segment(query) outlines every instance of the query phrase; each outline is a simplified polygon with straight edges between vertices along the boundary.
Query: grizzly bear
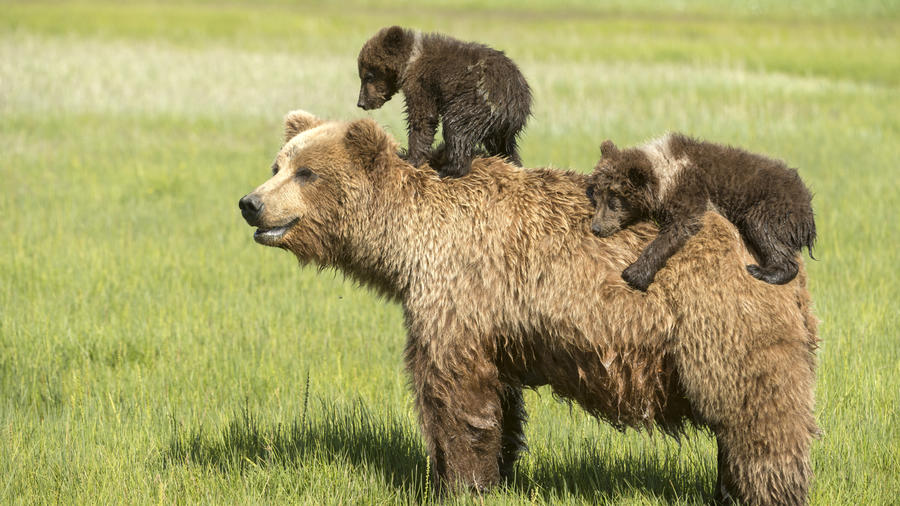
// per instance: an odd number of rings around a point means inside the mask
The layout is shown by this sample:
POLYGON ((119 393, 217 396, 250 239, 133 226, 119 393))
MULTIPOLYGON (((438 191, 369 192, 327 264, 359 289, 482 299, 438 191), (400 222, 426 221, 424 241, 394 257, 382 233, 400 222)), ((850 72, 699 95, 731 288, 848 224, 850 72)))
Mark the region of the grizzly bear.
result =
POLYGON ((416 166, 427 161, 439 122, 441 122, 446 150, 446 164, 438 168, 443 176, 459 177, 467 174, 476 150, 482 145, 488 154, 502 156, 518 166, 522 164, 517 148, 517 138, 530 114, 531 90, 520 70, 504 53, 481 44, 460 41, 441 34, 427 34, 395 26, 382 29, 365 43, 358 56, 358 70, 361 83, 358 106, 366 110, 379 108, 399 90, 403 91, 408 125, 407 161, 416 166))
POLYGON ((813 415, 817 333, 802 266, 795 281, 781 286, 761 283, 739 274, 751 257, 732 224, 715 213, 704 214, 700 231, 674 256, 645 295, 628 288, 618 274, 655 237, 655 227, 645 222, 603 239, 589 231, 593 208, 587 194, 588 176, 560 170, 518 168, 495 157, 475 160, 466 178, 442 179, 427 166, 415 167, 398 157, 395 141, 371 119, 343 122, 324 121, 299 110, 286 116, 286 141, 275 160, 273 176, 239 201, 240 209, 259 243, 288 250, 302 262, 337 269, 402 305, 407 333, 405 360, 434 474, 444 491, 455 486, 483 490, 509 477, 524 443, 525 408, 521 389, 549 385, 555 394, 579 403, 586 411, 618 427, 655 428, 677 435, 687 423, 709 428, 718 443, 718 474, 714 497, 754 505, 805 504, 811 475, 809 449, 817 428, 813 415))
POLYGON ((810 193, 795 170, 787 167, 784 162, 729 146, 700 141, 678 133, 671 133, 642 146, 621 151, 609 139, 600 146, 602 156, 591 177, 590 193, 596 205, 596 212, 592 221, 592 231, 602 237, 608 236, 637 221, 652 219, 661 227, 658 236, 621 275, 635 289, 646 291, 658 271, 701 227, 700 217, 709 209, 714 209, 734 224, 760 259, 759 265, 750 264, 745 267, 754 278, 773 284, 783 284, 793 280, 799 270, 795 256, 805 246, 811 255, 816 233, 810 193))

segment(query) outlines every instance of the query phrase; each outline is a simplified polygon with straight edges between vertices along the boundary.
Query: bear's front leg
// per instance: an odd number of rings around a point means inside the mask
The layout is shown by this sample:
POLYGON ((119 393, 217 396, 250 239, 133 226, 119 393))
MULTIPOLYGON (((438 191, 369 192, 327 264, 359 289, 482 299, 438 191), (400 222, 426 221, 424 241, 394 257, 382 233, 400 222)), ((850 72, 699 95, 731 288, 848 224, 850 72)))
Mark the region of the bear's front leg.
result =
MULTIPOLYGON (((441 488, 466 488, 479 491, 486 490, 500 482, 500 463, 511 466, 513 452, 509 451, 502 457, 502 418, 503 404, 500 397, 505 387, 500 383, 496 366, 485 357, 448 357, 444 350, 440 362, 436 361, 432 351, 412 344, 407 351, 407 365, 413 381, 423 434, 426 441, 435 477, 441 488)), ((515 395, 512 400, 516 404, 515 395)))

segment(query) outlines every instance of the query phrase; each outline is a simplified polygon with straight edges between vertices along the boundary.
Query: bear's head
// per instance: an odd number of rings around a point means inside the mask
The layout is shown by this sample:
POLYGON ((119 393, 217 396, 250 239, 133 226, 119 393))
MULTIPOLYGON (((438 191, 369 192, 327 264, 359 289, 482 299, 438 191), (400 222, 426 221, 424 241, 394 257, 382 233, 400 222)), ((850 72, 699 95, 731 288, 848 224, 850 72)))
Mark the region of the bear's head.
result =
POLYGON ((378 109, 393 96, 400 89, 400 78, 405 69, 412 51, 416 36, 414 31, 395 26, 382 29, 365 43, 358 56, 358 72, 361 84, 357 106, 365 110, 378 109))
POLYGON ((385 177, 387 167, 403 163, 397 156, 395 142, 370 118, 347 123, 324 121, 304 111, 293 111, 285 116, 285 141, 272 166, 272 176, 252 192, 240 199, 239 206, 244 218, 250 226, 257 227, 254 238, 260 244, 288 249, 303 261, 314 261, 329 265, 340 251, 341 241, 346 238, 347 227, 360 226, 358 217, 366 214, 361 208, 372 201, 373 181, 385 177))
POLYGON ((659 179, 654 174, 651 162, 643 152, 635 149, 619 150, 611 140, 605 140, 601 146, 601 159, 596 166, 589 180, 588 193, 596 209, 591 224, 591 231, 601 237, 607 237, 637 221, 649 217, 659 179))

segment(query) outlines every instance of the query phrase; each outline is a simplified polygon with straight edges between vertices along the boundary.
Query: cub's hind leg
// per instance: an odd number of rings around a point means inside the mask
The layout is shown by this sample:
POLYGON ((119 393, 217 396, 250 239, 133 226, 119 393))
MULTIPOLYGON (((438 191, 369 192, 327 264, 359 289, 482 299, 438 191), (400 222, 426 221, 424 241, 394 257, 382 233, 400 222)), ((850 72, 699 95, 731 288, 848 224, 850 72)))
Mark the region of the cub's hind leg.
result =
POLYGON ((748 264, 746 267, 749 273, 756 278, 771 284, 779 285, 788 283, 796 277, 799 267, 795 259, 786 259, 779 262, 761 266, 754 264, 748 264))
POLYGON ((500 131, 492 132, 485 138, 484 143, 485 149, 489 155, 495 156, 501 156, 507 159, 511 163, 517 166, 522 166, 522 162, 518 153, 517 142, 517 131, 504 130, 500 131))
POLYGON ((478 116, 476 111, 455 108, 445 114, 442 126, 447 158, 447 162, 442 168, 440 173, 442 177, 461 177, 467 175, 471 168, 471 163, 481 145, 489 126, 486 118, 478 116))
MULTIPOLYGON (((799 270, 799 266, 795 258, 795 253, 782 236, 784 235, 777 225, 771 223, 772 215, 757 219, 748 219, 741 228, 741 232, 759 256, 760 261, 758 265, 750 264, 746 266, 749 273, 756 278, 768 283, 777 285, 787 283, 795 278, 799 270)), ((764 215, 761 211, 758 215, 764 215)))

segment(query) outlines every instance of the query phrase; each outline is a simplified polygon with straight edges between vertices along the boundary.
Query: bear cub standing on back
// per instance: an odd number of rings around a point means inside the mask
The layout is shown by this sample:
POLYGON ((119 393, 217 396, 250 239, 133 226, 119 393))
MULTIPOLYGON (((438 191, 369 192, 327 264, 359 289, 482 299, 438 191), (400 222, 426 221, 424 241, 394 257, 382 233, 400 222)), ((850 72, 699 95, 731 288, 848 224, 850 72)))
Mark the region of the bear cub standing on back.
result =
POLYGON ((589 191, 597 209, 591 227, 595 234, 606 237, 636 221, 649 218, 656 220, 660 228, 658 236, 644 250, 636 261, 623 271, 622 277, 633 288, 646 291, 658 270, 701 227, 700 218, 710 206, 734 224, 760 259, 759 265, 747 265, 747 269, 754 277, 772 284, 783 284, 792 280, 799 270, 795 254, 806 246, 811 257, 816 233, 810 193, 795 170, 789 168, 782 162, 736 148, 696 140, 674 132, 640 147, 620 151, 609 139, 601 145, 602 156, 591 177, 589 191))
POLYGON ((408 160, 414 167, 428 161, 439 121, 443 124, 444 150, 441 157, 447 163, 438 171, 444 176, 459 177, 469 173, 471 160, 482 144, 487 154, 506 157, 511 163, 522 166, 517 149, 517 136, 524 127, 531 108, 531 91, 525 79, 515 64, 501 52, 481 44, 464 42, 439 34, 427 34, 395 26, 382 29, 366 42, 358 55, 358 70, 361 83, 358 106, 366 110, 379 108, 399 90, 403 90, 408 126, 408 160))

